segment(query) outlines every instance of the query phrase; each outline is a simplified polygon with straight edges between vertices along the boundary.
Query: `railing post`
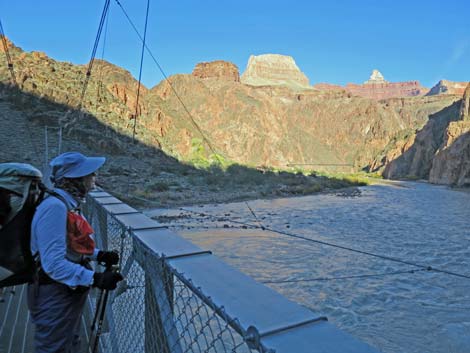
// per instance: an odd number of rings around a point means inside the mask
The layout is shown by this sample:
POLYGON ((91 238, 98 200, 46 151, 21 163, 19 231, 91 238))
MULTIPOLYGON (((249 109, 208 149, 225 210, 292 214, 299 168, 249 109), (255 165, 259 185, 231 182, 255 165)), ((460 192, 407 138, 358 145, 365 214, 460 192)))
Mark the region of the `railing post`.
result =
POLYGON ((97 214, 98 219, 96 220, 100 237, 101 242, 99 244, 102 249, 108 249, 108 213, 104 209, 100 207, 95 207, 95 211, 97 214))

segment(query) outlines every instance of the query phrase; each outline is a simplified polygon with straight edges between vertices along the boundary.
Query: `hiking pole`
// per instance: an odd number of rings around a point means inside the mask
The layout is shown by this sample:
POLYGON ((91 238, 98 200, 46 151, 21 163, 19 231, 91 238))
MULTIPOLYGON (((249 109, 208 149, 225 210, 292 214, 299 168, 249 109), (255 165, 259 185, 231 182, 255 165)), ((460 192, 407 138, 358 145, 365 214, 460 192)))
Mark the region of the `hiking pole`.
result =
POLYGON ((108 298, 109 291, 107 290, 103 290, 102 293, 104 293, 103 302, 101 308, 101 310, 97 328, 95 336, 94 344, 93 346, 92 353, 96 353, 97 351, 99 339, 101 335, 103 322, 104 320, 105 311, 108 298))
MULTIPOLYGON (((96 307, 95 312, 92 323, 90 335, 94 335, 93 334, 95 330, 96 324, 98 317, 99 313, 102 303, 104 292, 106 290, 102 289, 100 292, 100 294, 97 302, 96 303, 96 307)), ((112 267, 106 267, 106 270, 104 271, 107 271, 112 269, 112 267)))
POLYGON ((95 312, 92 323, 91 328, 91 333, 90 333, 92 336, 95 330, 95 326, 98 318, 99 312, 102 302, 103 298, 104 290, 101 290, 99 296, 98 300, 96 303, 96 307, 95 312))
MULTIPOLYGON (((95 315, 93 322, 91 335, 92 334, 96 324, 96 320, 99 314, 98 325, 96 329, 95 337, 92 350, 92 353, 96 353, 97 351, 100 336, 101 336, 103 324, 104 321, 106 308, 109 294, 109 290, 103 289, 101 292, 99 300, 99 305, 97 304, 95 315)), ((118 271, 119 267, 115 266, 107 266, 105 271, 118 271)))

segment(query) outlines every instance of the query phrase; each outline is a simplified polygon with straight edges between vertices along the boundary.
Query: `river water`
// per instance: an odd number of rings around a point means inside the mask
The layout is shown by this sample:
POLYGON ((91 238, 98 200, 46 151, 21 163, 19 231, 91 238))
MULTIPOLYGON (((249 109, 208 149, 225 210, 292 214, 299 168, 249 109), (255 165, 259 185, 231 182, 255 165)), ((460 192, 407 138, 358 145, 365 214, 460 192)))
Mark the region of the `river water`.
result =
POLYGON ((204 248, 209 249, 228 263, 294 301, 328 317, 330 322, 386 353, 470 353, 470 280, 435 272, 423 271, 367 277, 371 275, 414 270, 412 266, 368 256, 259 229, 250 229, 240 223, 228 223, 227 219, 256 225, 255 215, 259 222, 277 230, 343 246, 448 270, 470 276, 470 193, 422 183, 401 182, 392 184, 361 187, 361 196, 351 197, 341 194, 326 194, 295 198, 249 201, 251 212, 246 203, 237 203, 186 208, 210 216, 200 220, 181 217, 173 225, 183 236, 204 248))

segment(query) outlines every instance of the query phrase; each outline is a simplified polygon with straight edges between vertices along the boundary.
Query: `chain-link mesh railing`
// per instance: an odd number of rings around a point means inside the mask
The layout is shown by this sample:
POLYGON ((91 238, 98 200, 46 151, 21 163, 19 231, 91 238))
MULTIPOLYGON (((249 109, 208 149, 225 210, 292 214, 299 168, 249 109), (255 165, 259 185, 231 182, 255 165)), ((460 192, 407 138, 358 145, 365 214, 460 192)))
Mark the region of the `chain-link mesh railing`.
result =
MULTIPOLYGON (((174 269, 165 258, 137 245, 133 240, 132 231, 128 228, 94 199, 89 197, 83 211, 94 228, 98 246, 104 249, 114 249, 120 252, 120 268, 125 280, 121 282, 116 290, 110 293, 106 310, 106 323, 100 337, 100 352, 127 353, 135 352, 150 353, 175 353, 200 352, 215 353, 230 352, 234 353, 269 352, 260 344, 248 343, 247 334, 236 319, 229 316, 222 307, 218 306, 186 277, 174 269)), ((99 301, 100 292, 90 296, 90 304, 86 321, 93 320, 96 305, 99 301)), ((97 332, 86 332, 91 341, 97 332)))

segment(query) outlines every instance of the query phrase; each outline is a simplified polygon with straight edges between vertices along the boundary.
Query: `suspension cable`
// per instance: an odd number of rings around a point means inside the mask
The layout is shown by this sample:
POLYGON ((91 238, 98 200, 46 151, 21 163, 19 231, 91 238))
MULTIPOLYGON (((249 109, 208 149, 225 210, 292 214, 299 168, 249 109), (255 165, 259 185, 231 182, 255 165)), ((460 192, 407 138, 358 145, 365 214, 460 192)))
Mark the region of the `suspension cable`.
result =
MULTIPOLYGON (((146 43, 146 38, 148 19, 150 0, 147 0, 146 15, 145 19, 144 32, 144 36, 145 37, 141 38, 142 42, 142 46, 140 62, 139 73, 139 78, 137 92, 135 111, 133 125, 132 143, 135 144, 136 126, 138 112, 140 91, 141 85, 141 78, 143 66, 143 61, 146 43)), ((126 196, 129 197, 130 189, 130 180, 131 176, 132 164, 133 161, 131 157, 128 164, 129 172, 127 176, 127 185, 126 196)))
POLYGON ((138 30, 130 17, 119 0, 115 0, 115 1, 121 9, 131 26, 134 30, 137 35, 144 44, 143 44, 145 48, 158 68, 160 72, 163 76, 165 80, 169 85, 172 91, 175 95, 177 99, 180 103, 191 121, 201 135, 203 140, 207 144, 211 151, 215 155, 223 155, 216 152, 214 148, 211 143, 202 130, 196 122, 189 110, 169 79, 165 73, 161 66, 158 62, 150 49, 145 42, 144 38, 140 34, 138 30))
POLYGON ((97 90, 97 96, 96 100, 98 106, 98 102, 101 97, 102 90, 103 70, 103 64, 107 39, 108 30, 109 16, 109 9, 108 12, 108 16, 106 17, 104 33, 102 48, 101 53, 101 60, 102 62, 100 68, 98 77, 99 77, 98 81, 97 90))
MULTIPOLYGON (((7 59, 8 68, 10 72, 11 78, 14 85, 14 86, 18 86, 12 60, 10 55, 7 41, 2 24, 0 19, 0 34, 4 49, 5 54, 7 59)), ((39 156, 39 150, 34 140, 32 131, 31 130, 30 124, 26 121, 26 122, 25 126, 29 136, 29 139, 37 160, 40 161, 41 159, 39 156)))
POLYGON ((142 46, 140 62, 139 75, 137 94, 136 100, 136 104, 134 117, 133 128, 133 135, 132 140, 135 145, 136 125, 138 113, 138 107, 140 93, 143 64, 144 55, 145 51, 146 43, 146 39, 147 29, 148 19, 150 0, 147 0, 146 16, 145 20, 144 31, 144 35, 142 41, 142 46))
POLYGON ((230 218, 212 216, 204 213, 198 212, 183 208, 180 208, 181 210, 218 220, 218 221, 223 220, 224 221, 243 225, 272 232, 277 234, 299 239, 314 243, 336 248, 351 252, 357 253, 368 256, 378 258, 389 261, 403 264, 419 268, 428 271, 432 271, 466 279, 470 279, 470 276, 463 274, 443 269, 421 264, 393 257, 374 253, 328 242, 310 238, 300 235, 275 229, 265 225, 259 226, 244 222, 228 219, 230 218))
POLYGON ((265 228, 261 221, 259 220, 257 216, 254 212, 253 210, 248 203, 248 201, 245 201, 245 203, 247 207, 248 208, 255 219, 256 221, 259 225, 262 230, 266 229, 265 228))
POLYGON ((6 56, 8 67, 12 80, 13 83, 16 87, 17 83, 15 73, 13 68, 13 64, 9 53, 8 45, 4 32, 1 20, 0 21, 0 34, 4 49, 4 51, 6 56))
POLYGON ((414 269, 412 270, 395 271, 391 272, 377 273, 363 274, 347 276, 333 277, 326 277, 308 278, 302 279, 280 280, 270 280, 256 279, 260 282, 266 284, 274 284, 295 283, 321 281, 343 280, 348 279, 366 278, 379 277, 383 277, 402 274, 413 274, 418 272, 429 271, 433 271, 428 269, 414 269))
POLYGON ((94 44, 90 60, 87 69, 86 73, 86 77, 83 85, 78 106, 77 107, 78 112, 81 110, 88 85, 90 79, 93 66, 99 42, 103 28, 110 4, 110 0, 105 0, 105 2, 102 13, 99 25, 94 44))
MULTIPOLYGON (((290 233, 277 230, 263 225, 259 225, 235 220, 225 217, 214 216, 203 212, 194 211, 180 206, 179 210, 191 213, 202 217, 206 217, 218 222, 222 221, 240 225, 250 229, 259 229, 273 232, 280 235, 284 235, 323 245, 338 248, 347 251, 359 253, 363 255, 375 257, 394 262, 400 263, 419 268, 418 270, 401 271, 386 273, 358 275, 341 277, 319 278, 308 279, 307 281, 323 280, 329 280, 353 278, 381 276, 405 273, 412 273, 424 271, 436 272, 458 277, 468 279, 470 279, 470 276, 451 271, 449 271, 434 267, 420 264, 387 256, 380 255, 335 244, 309 238, 290 233)), ((156 205, 160 205, 160 203, 145 198, 134 196, 134 198, 151 203, 156 205)), ((251 207, 247 205, 259 224, 261 223, 251 207)), ((292 282, 296 281, 301 282, 306 280, 292 280, 292 282)), ((281 282, 272 282, 275 283, 283 283, 281 282)))

